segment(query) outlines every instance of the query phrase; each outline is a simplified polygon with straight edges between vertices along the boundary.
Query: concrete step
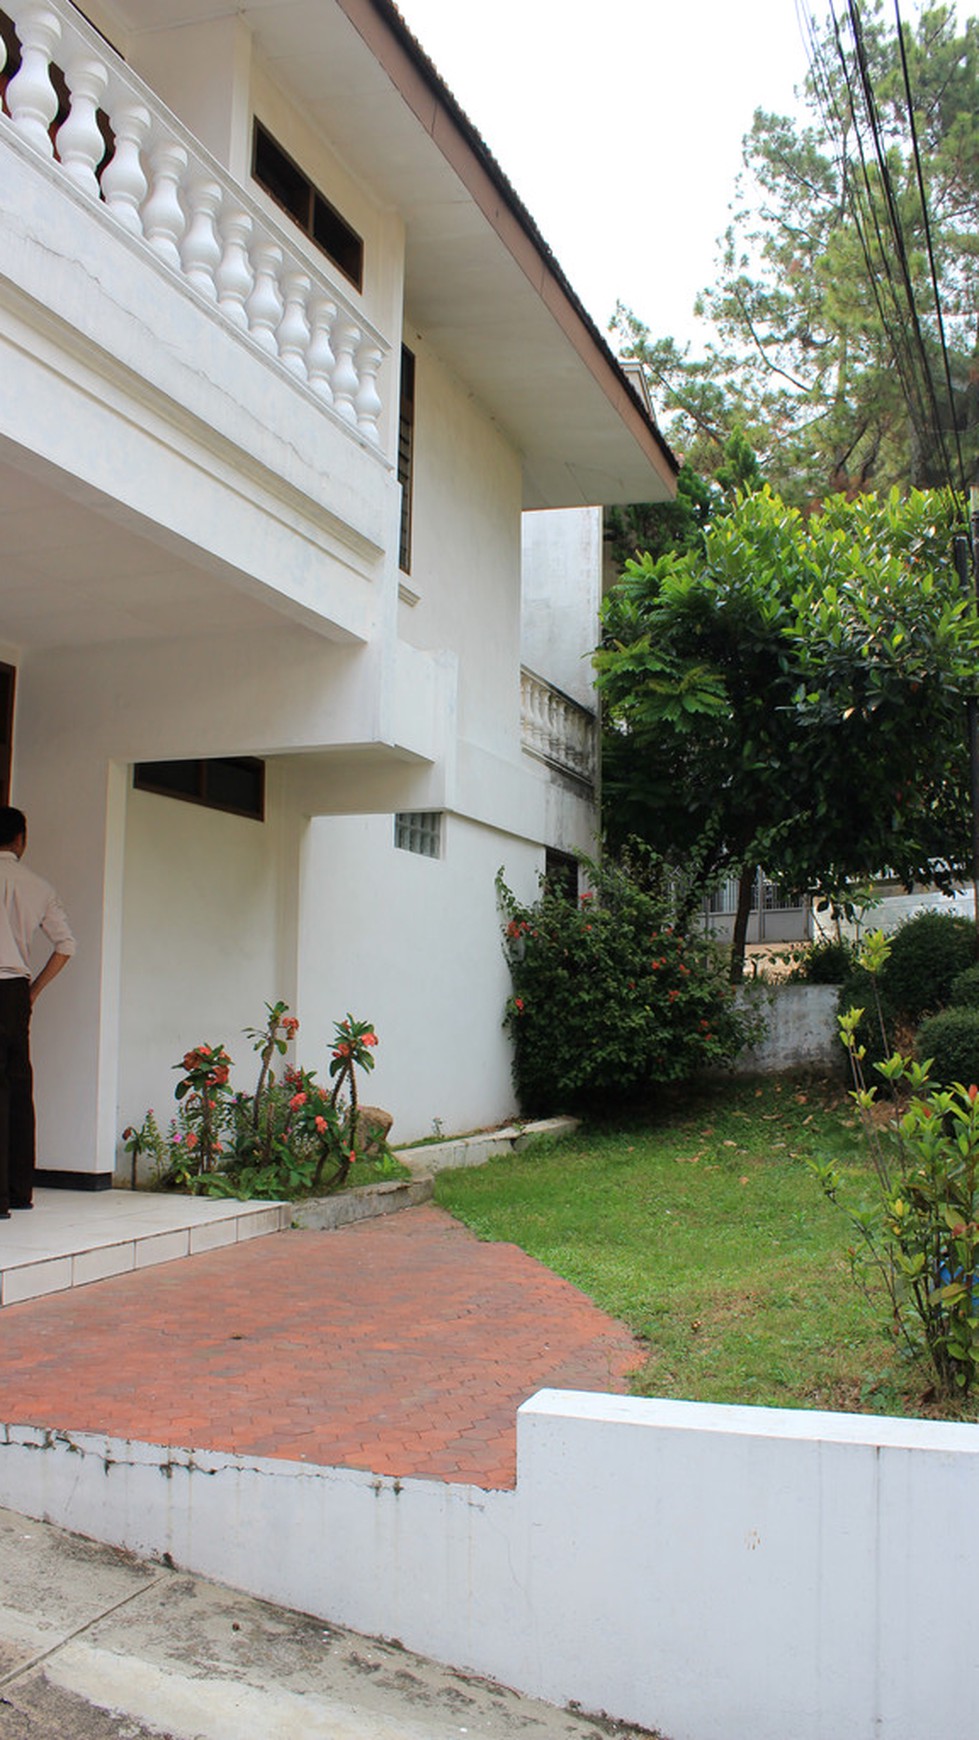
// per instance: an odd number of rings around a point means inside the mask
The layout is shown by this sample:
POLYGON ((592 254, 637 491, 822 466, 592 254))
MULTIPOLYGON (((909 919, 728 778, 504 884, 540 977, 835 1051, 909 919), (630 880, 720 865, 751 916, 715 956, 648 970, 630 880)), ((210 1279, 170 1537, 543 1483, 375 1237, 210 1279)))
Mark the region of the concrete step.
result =
POLYGON ((0 1222, 0 1306, 8 1305, 289 1228, 293 1205, 263 1202, 246 1203, 143 1191, 110 1190, 101 1192, 35 1189, 33 1210, 13 1212, 10 1221, 0 1222))

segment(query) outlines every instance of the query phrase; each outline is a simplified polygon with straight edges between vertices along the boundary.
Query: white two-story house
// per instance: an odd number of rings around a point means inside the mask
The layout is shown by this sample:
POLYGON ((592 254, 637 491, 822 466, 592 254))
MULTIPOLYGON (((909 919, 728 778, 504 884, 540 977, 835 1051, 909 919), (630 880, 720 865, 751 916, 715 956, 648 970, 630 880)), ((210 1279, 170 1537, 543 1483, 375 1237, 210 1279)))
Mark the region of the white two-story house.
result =
POLYGON ((250 1087, 250 1042, 241 1035, 280 997, 300 1016, 299 1060, 324 1072, 333 1021, 347 1012, 375 1021, 380 1041, 369 1098, 394 1112, 396 1139, 496 1122, 512 1109, 495 873, 529 896, 547 858, 594 842, 595 749, 586 654, 595 637, 601 504, 668 497, 676 467, 636 389, 620 370, 507 181, 387 0, 87 0, 0 0, 0 774, 29 819, 29 861, 58 887, 78 938, 78 957, 36 1010, 34 1044, 42 1175, 89 1188, 110 1182, 121 1128, 151 1105, 166 1124, 179 1056, 197 1041, 225 1042, 250 1087))

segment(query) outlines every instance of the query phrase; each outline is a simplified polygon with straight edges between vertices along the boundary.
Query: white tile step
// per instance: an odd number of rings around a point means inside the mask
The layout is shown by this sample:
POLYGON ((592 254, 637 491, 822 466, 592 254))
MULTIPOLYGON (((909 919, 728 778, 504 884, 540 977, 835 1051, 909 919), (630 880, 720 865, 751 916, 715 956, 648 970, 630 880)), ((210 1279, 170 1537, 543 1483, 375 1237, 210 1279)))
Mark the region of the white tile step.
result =
POLYGON ((0 1221, 0 1307, 289 1228, 292 1218, 292 1204, 215 1200, 164 1193, 112 1189, 100 1192, 36 1188, 31 1212, 14 1211, 9 1221, 0 1221))

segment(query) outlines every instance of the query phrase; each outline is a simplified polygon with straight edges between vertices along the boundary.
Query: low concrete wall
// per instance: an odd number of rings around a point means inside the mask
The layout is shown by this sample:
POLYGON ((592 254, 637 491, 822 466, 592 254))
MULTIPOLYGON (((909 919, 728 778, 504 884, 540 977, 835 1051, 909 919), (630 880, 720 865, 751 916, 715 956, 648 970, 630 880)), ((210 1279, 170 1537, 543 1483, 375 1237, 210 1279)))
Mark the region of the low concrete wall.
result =
POLYGON ((299 1200, 291 1205, 293 1225, 307 1229, 332 1230, 367 1219, 389 1214, 430 1200, 434 1194, 431 1177, 420 1176, 409 1180, 392 1180, 353 1188, 327 1197, 299 1200))
POLYGON ((152 1557, 168 1553, 177 1565, 337 1623, 399 1639, 412 1648, 534 1694, 655 1727, 671 1740, 908 1740, 966 1732, 979 1657, 974 1602, 979 1546, 979 1427, 542 1391, 518 1412, 518 1487, 502 1492, 220 1454, 175 1450, 21 1426, 0 1432, 0 1504, 152 1557))
POLYGON ((753 984, 743 986, 738 993, 738 1003, 760 1017, 765 1025, 764 1036, 735 1060, 733 1067, 738 1074, 772 1074, 798 1069, 817 1071, 843 1071, 845 1055, 839 1039, 836 1017, 839 987, 826 985, 789 984, 779 985, 753 984))
POLYGON ((521 1151, 539 1142, 558 1140, 576 1132, 581 1120, 568 1116, 557 1116, 527 1123, 515 1124, 440 1141, 395 1149, 396 1157, 418 1175, 432 1174, 444 1170, 478 1166, 495 1157, 521 1151))

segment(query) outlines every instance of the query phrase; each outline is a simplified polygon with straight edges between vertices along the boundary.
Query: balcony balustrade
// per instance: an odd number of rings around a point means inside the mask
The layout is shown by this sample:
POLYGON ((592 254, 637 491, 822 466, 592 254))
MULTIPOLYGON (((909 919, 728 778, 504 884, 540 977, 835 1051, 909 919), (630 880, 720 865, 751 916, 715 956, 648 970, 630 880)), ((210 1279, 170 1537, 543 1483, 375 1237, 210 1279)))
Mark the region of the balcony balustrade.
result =
POLYGON ((523 749, 556 770, 594 790, 597 770, 596 720, 594 714, 526 667, 521 668, 521 732, 523 749))
MULTIPOLYGON (((295 247, 289 234, 222 167, 74 9, 58 0, 3 0, 19 41, 20 63, 8 76, 0 114, 0 139, 7 129, 55 168, 75 194, 93 202, 177 277, 185 290, 206 300, 241 339, 265 353, 283 372, 313 394, 324 409, 376 447, 383 405, 377 379, 388 347, 329 278, 295 247)), ((8 53, 0 36, 0 88, 8 53)))

